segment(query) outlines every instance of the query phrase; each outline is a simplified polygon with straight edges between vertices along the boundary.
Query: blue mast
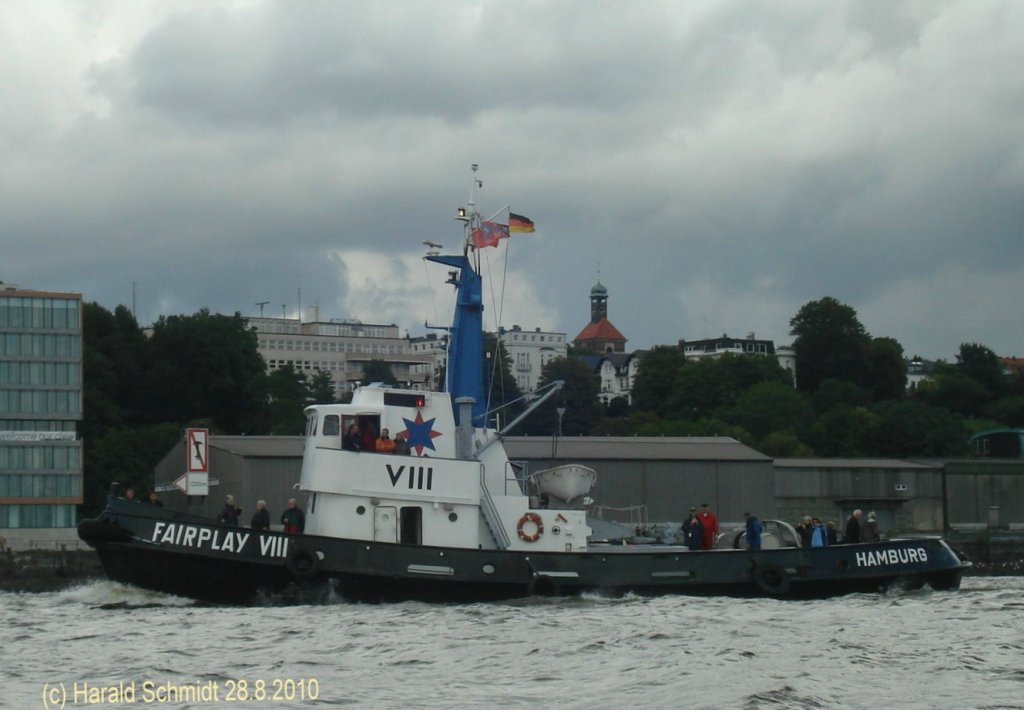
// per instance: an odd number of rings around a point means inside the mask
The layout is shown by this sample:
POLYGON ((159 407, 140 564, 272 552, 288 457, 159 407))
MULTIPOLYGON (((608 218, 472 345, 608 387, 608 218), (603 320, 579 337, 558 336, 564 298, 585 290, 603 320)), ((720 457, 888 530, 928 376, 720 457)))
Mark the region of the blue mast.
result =
MULTIPOLYGON (((475 401, 472 411, 472 417, 476 425, 483 426, 486 409, 482 365, 483 350, 482 345, 482 315, 483 309, 481 279, 466 255, 458 256, 429 255, 425 259, 460 269, 458 275, 452 274, 450 281, 456 288, 456 304, 453 322, 449 332, 448 357, 446 376, 446 390, 451 394, 453 402, 460 397, 473 397, 475 401)), ((459 424, 459 410, 455 407, 455 421, 459 424)))
MULTIPOLYGON (((469 256, 470 240, 473 230, 480 227, 481 217, 476 210, 475 191, 483 183, 476 178, 477 164, 472 164, 473 180, 467 209, 460 209, 457 219, 465 223, 465 232, 462 255, 446 255, 428 254, 425 259, 457 268, 459 273, 452 272, 449 281, 456 289, 456 306, 452 325, 449 331, 448 358, 446 374, 446 389, 451 395, 453 402, 460 397, 474 397, 471 425, 486 426, 486 401, 484 395, 483 360, 483 321, 482 280, 469 256)), ((456 406, 454 410, 456 425, 460 424, 459 410, 456 406)))

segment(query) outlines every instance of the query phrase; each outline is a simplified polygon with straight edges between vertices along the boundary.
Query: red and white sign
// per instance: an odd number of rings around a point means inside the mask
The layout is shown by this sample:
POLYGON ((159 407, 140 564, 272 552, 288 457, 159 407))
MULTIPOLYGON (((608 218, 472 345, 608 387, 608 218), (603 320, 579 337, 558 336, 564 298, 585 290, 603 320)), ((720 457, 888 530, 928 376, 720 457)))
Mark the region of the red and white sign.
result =
POLYGON ((208 450, 208 442, 209 430, 204 428, 188 428, 186 432, 186 472, 191 473, 209 473, 208 450))

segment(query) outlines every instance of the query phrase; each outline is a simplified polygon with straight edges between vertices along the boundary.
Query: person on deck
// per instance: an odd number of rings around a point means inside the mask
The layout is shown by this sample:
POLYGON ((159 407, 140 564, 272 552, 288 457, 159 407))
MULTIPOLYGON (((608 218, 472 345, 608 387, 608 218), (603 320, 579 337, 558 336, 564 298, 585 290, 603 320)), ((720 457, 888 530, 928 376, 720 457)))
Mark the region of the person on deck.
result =
POLYGON ((750 550, 761 550, 761 539, 762 527, 756 516, 748 512, 743 514, 746 520, 745 533, 745 540, 750 550))
POLYGON ((876 513, 872 511, 868 513, 867 519, 862 526, 862 542, 877 542, 881 540, 876 517, 876 513))
POLYGON ((157 493, 154 491, 149 494, 147 501, 150 505, 158 506, 159 507, 163 507, 163 503, 159 498, 157 493))
POLYGON ((348 428, 343 441, 343 449, 354 451, 360 451, 362 448, 362 437, 360 434, 357 424, 352 423, 348 428))
POLYGON ((856 509, 847 520, 844 532, 843 544, 853 544, 861 542, 861 525, 860 521, 863 516, 862 510, 856 509))
POLYGON ((709 509, 708 503, 702 503, 700 512, 697 515, 700 520, 703 527, 703 549, 708 550, 713 548, 719 532, 719 526, 716 515, 709 509))
POLYGON ((229 494, 225 498, 225 503, 218 518, 218 523, 236 528, 239 524, 239 518, 242 512, 240 507, 235 506, 233 496, 229 494))
POLYGON ((282 515, 280 522, 283 524, 285 533, 301 534, 304 530, 304 513, 297 505, 297 501, 294 497, 288 500, 288 506, 282 515))
POLYGON ((390 438, 388 428, 382 429, 380 437, 375 441, 375 450, 379 453, 394 453, 396 442, 390 438))
POLYGON ((377 432, 375 427, 368 419, 364 419, 360 425, 360 430, 362 434, 362 451, 373 452, 376 450, 377 432))
POLYGON ((250 527, 256 530, 270 530, 270 516, 269 512, 266 508, 266 503, 263 499, 256 502, 256 510, 251 518, 250 527))
POLYGON ((810 516, 804 516, 799 523, 794 527, 799 536, 802 547, 810 547, 811 529, 811 524, 812 520, 810 516))
POLYGON ((698 516, 695 508, 691 508, 689 516, 687 520, 683 525, 687 547, 691 550, 700 550, 703 545, 703 526, 698 516))
POLYGON ((396 434, 394 442, 394 446, 393 453, 397 455, 405 455, 407 456, 411 454, 411 448, 407 440, 405 431, 396 434))
POLYGON ((828 547, 828 534, 827 529, 818 518, 812 518, 811 535, 811 539, 810 546, 813 548, 824 547, 828 547))
POLYGON ((833 546, 838 544, 838 530, 837 532, 835 521, 831 520, 826 522, 826 537, 828 546, 833 546))

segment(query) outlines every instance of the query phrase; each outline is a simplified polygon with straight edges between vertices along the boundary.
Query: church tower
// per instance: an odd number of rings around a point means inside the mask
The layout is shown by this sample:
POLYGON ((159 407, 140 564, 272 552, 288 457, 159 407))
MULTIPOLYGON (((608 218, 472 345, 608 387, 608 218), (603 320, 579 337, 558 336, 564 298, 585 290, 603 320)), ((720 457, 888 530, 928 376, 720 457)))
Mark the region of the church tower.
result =
POLYGON ((602 319, 607 319, 607 304, 608 294, 607 290, 598 279, 596 285, 592 288, 590 293, 591 307, 591 323, 597 323, 602 319))
POLYGON ((608 308, 608 291, 599 279, 590 292, 591 310, 590 322, 586 325, 573 342, 576 347, 585 348, 600 353, 621 353, 625 352, 626 339, 607 318, 608 308))

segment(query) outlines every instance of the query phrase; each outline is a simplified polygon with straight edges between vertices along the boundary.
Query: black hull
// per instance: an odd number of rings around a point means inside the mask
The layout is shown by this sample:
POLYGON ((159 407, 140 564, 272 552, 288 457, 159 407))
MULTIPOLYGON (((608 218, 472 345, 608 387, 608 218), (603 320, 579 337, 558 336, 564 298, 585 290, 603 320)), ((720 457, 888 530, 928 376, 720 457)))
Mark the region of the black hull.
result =
POLYGON ((914 588, 927 584, 937 589, 957 589, 966 566, 940 538, 907 539, 823 549, 787 548, 758 551, 719 550, 695 552, 672 546, 600 546, 584 553, 542 553, 433 547, 273 533, 222 527, 147 506, 117 503, 99 520, 82 521, 79 536, 96 549, 109 578, 158 591, 221 603, 249 603, 264 595, 327 586, 348 599, 377 602, 416 600, 443 602, 500 600, 538 595, 570 595, 582 593, 660 595, 667 594, 818 598, 861 592, 876 592, 896 585, 914 588))

